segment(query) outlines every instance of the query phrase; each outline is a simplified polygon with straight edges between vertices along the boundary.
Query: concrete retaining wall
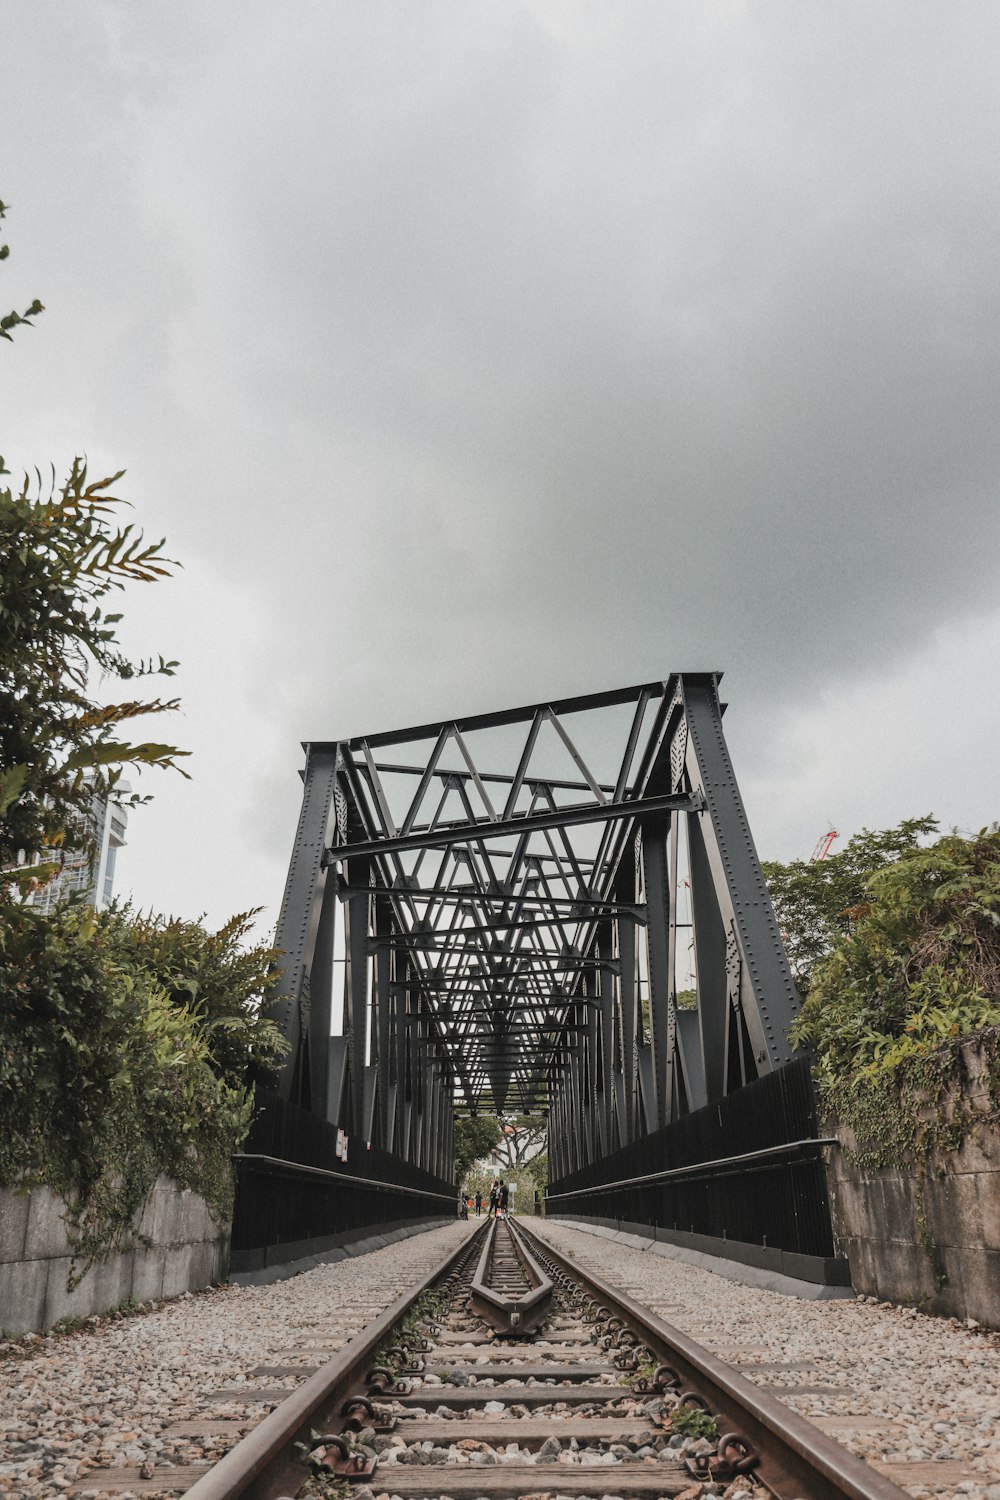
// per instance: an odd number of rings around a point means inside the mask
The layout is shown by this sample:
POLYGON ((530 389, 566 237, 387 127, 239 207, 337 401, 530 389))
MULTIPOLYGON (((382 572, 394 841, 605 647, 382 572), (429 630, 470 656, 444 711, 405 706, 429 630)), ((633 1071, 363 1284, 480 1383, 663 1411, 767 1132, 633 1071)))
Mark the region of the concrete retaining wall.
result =
POLYGON ((106 1312, 131 1298, 137 1302, 172 1297, 222 1280, 228 1268, 229 1228, 214 1221, 203 1199, 161 1175, 148 1198, 136 1236, 124 1248, 90 1269, 73 1292, 67 1289, 72 1253, 64 1217, 66 1205, 50 1188, 39 1188, 23 1193, 0 1187, 0 1330, 13 1334, 47 1329, 62 1318, 106 1312), (148 1248, 138 1236, 150 1240, 148 1248))
POLYGON ((985 1080, 986 1063, 976 1042, 962 1048, 966 1079, 962 1097, 982 1117, 957 1153, 936 1153, 912 1167, 863 1172, 850 1159, 858 1144, 847 1127, 833 1120, 827 1133, 837 1135, 842 1148, 830 1150, 828 1177, 834 1235, 838 1251, 849 1259, 854 1290, 940 1315, 974 1319, 981 1324, 1000 1329, 1000 1134, 989 1117, 993 1108, 985 1080))

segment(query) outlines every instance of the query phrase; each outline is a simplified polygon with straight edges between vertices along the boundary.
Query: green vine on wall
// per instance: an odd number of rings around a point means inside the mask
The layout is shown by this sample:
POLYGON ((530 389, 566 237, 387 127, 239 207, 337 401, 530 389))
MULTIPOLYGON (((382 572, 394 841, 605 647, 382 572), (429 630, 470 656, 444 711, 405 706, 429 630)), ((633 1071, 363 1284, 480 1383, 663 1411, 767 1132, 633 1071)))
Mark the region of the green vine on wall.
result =
POLYGON ((793 1044, 810 1048, 816 1057, 816 1077, 823 1100, 856 1134, 861 1165, 898 1165, 940 1150, 958 1150, 979 1116, 966 1102, 966 1041, 975 1037, 982 1068, 987 1120, 995 1120, 999 1092, 995 1030, 1000 1024, 1000 830, 994 825, 968 840, 952 833, 926 848, 906 849, 897 861, 873 872, 864 885, 864 899, 852 910, 847 934, 811 971, 807 998, 791 1033, 793 1044))
POLYGON ((827 1079, 821 1089, 822 1104, 853 1134, 855 1145, 844 1147, 847 1158, 863 1172, 894 1170, 908 1174, 913 1186, 913 1209, 918 1238, 940 1293, 949 1278, 927 1222, 925 1185, 930 1175, 946 1176, 948 1157, 957 1154, 973 1135, 1000 1129, 1000 1031, 985 1027, 968 1038, 956 1038, 925 1057, 913 1058, 860 1078, 827 1079))
POLYGON ((58 908, 50 917, 13 902, 4 908, 0 925, 0 1183, 18 1189, 47 1185, 63 1197, 74 1255, 70 1284, 75 1286, 93 1263, 135 1238, 149 1193, 161 1173, 201 1195, 220 1223, 231 1218, 234 1188, 232 1156, 245 1138, 252 1112, 251 1070, 268 1067, 285 1046, 262 1010, 271 985, 272 949, 242 946, 253 914, 244 914, 213 934, 198 924, 137 916, 127 910, 97 913, 78 903, 58 908))
POLYGON ((896 860, 872 872, 863 883, 860 900, 843 916, 844 933, 811 970, 804 1007, 790 1034, 794 1044, 811 1049, 821 1106, 854 1136, 844 1146, 848 1158, 862 1171, 898 1170, 912 1177, 917 1231, 940 1289, 946 1277, 926 1222, 925 1191, 929 1177, 946 1173, 949 1160, 974 1136, 996 1135, 1000 1120, 1000 832, 994 825, 970 839, 951 834, 924 848, 904 848, 896 860))
POLYGON ((847 1153, 861 1169, 902 1168, 912 1169, 935 1155, 958 1152, 973 1132, 982 1127, 995 1131, 1000 1124, 1000 1035, 994 1027, 985 1027, 966 1037, 955 1038, 930 1053, 900 1060, 896 1064, 843 1077, 831 1077, 828 1070, 819 1070, 820 1093, 823 1106, 851 1130, 858 1145, 847 1153), (970 1073, 969 1056, 975 1057, 978 1067, 970 1073))

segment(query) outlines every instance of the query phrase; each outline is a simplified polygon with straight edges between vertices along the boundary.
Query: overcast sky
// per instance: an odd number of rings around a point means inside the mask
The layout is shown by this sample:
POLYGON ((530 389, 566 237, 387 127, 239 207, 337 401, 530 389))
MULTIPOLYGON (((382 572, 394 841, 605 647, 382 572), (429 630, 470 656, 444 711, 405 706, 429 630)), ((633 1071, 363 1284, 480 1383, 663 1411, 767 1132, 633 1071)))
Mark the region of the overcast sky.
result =
POLYGON ((252 904, 276 913, 298 811, 300 744, 712 667, 724 668, 728 735, 761 855, 804 857, 831 822, 843 835, 928 811, 967 829, 999 816, 998 387, 1000 12, 994 0, 945 5, 917 0, 599 3, 381 0, 289 4, 6 0, 0 20, 0 196, 10 204, 0 299, 8 307, 42 297, 47 313, 0 352, 0 448, 12 468, 89 456, 93 469, 127 468, 121 491, 185 569, 175 580, 126 597, 129 643, 179 659, 183 711, 162 732, 192 750, 192 778, 143 778, 156 803, 133 816, 120 882, 142 905, 217 922, 252 904))

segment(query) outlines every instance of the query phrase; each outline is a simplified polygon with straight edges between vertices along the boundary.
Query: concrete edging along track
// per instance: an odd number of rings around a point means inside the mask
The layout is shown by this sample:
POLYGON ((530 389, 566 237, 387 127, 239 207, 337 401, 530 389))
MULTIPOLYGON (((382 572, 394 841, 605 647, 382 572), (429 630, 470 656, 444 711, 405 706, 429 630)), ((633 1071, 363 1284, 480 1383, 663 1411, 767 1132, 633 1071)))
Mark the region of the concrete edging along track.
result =
POLYGON ((618 1241, 638 1250, 652 1253, 665 1259, 674 1260, 714 1273, 738 1284, 813 1301, 853 1299, 858 1295, 850 1286, 829 1286, 785 1275, 779 1272, 716 1256, 624 1230, 614 1230, 604 1225, 594 1224, 554 1214, 543 1221, 561 1224, 569 1228, 605 1239, 618 1241))
POLYGON ((251 1287, 268 1285, 325 1265, 372 1252, 409 1237, 448 1225, 453 1222, 451 1217, 417 1221, 408 1225, 401 1225, 384 1232, 358 1231, 358 1237, 321 1252, 257 1270, 232 1273, 227 1279, 234 1285, 251 1287))

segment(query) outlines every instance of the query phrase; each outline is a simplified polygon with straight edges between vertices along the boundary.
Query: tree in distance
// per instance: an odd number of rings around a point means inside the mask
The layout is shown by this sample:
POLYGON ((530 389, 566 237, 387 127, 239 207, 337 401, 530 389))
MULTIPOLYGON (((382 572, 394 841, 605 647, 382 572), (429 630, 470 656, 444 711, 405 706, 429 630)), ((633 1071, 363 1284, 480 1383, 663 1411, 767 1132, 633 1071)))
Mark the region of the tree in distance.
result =
POLYGON ((761 862, 797 986, 801 994, 807 994, 814 966, 841 942, 863 910, 868 899, 868 881, 875 872, 897 862, 905 854, 920 847, 920 840, 937 829, 937 820, 929 815, 901 821, 896 827, 873 831, 866 828, 849 840, 843 849, 821 861, 761 862))
POLYGON ((456 1182, 461 1186, 474 1164, 487 1156, 500 1138, 500 1124, 494 1115, 478 1114, 474 1116, 458 1116, 455 1122, 455 1166, 456 1182))

